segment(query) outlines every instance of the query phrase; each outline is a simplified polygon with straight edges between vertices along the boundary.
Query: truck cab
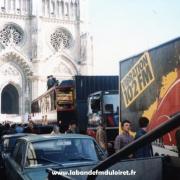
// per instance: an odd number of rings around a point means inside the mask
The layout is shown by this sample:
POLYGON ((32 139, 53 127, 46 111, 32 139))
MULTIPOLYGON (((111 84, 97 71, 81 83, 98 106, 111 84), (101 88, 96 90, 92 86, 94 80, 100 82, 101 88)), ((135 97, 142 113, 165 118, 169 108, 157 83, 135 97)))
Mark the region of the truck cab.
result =
POLYGON ((89 95, 88 98, 88 126, 87 130, 89 135, 91 135, 95 137, 95 133, 99 123, 103 123, 106 128, 107 139, 109 143, 111 143, 113 147, 113 142, 118 133, 119 121, 119 94, 118 90, 110 90, 108 91, 101 91, 95 92, 89 95))

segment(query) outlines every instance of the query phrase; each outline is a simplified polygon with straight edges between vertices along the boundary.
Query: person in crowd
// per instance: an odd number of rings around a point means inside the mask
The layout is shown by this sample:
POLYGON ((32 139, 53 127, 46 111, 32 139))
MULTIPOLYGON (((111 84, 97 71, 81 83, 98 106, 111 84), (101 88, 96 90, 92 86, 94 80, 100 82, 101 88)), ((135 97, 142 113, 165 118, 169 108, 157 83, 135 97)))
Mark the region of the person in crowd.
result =
POLYGON ((41 124, 44 125, 45 124, 45 120, 43 115, 42 118, 41 124))
POLYGON ((60 133, 64 133, 62 131, 62 120, 59 120, 58 123, 60 133))
POLYGON ((69 127, 67 131, 66 132, 67 134, 72 133, 76 133, 77 132, 76 127, 77 129, 76 123, 73 121, 71 121, 69 125, 69 127))
POLYGON ((52 130, 51 135, 56 135, 60 134, 59 127, 56 125, 53 126, 53 132, 52 130))
POLYGON ((34 133, 34 122, 33 121, 29 121, 28 126, 29 127, 24 128, 24 133, 34 133))
POLYGON ((97 129, 96 136, 96 140, 97 142, 103 150, 105 152, 107 152, 107 138, 104 124, 101 122, 100 121, 98 128, 97 129))
POLYGON ((44 125, 48 125, 48 121, 47 116, 46 114, 44 117, 44 125))
POLYGON ((0 139, 3 131, 4 129, 4 128, 3 124, 0 123, 0 139))
POLYGON ((23 126, 20 124, 16 124, 15 129, 16 133, 22 133, 24 130, 23 126))
MULTIPOLYGON (((140 148, 136 151, 134 155, 137 158, 141 158, 154 156, 153 155, 152 145, 150 144, 148 144, 146 145, 141 148, 140 148)), ((139 125, 140 129, 137 132, 135 136, 135 139, 137 139, 146 134, 147 132, 147 127, 149 123, 149 119, 145 117, 140 117, 139 120, 139 125)))
POLYGON ((131 124, 132 123, 128 120, 124 120, 121 124, 122 132, 121 134, 117 135, 115 139, 114 146, 115 152, 117 152, 122 148, 133 141, 133 136, 131 136, 129 132, 130 132, 131 124))
POLYGON ((10 125, 9 134, 13 134, 17 132, 15 130, 16 124, 15 123, 11 123, 10 125))
POLYGON ((9 134, 13 134, 14 132, 12 128, 9 123, 6 122, 3 129, 2 134, 3 135, 9 134))
POLYGON ((28 116, 28 122, 32 121, 32 118, 30 114, 28 116))

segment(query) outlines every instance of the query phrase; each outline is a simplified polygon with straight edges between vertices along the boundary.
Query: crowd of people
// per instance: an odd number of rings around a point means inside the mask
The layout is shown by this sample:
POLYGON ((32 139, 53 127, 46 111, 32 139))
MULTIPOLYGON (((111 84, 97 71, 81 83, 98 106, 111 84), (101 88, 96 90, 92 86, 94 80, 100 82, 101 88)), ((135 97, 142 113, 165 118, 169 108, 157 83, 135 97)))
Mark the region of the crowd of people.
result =
MULTIPOLYGON (((140 128, 135 137, 133 137, 130 133, 131 126, 131 122, 127 120, 125 120, 121 123, 122 133, 121 133, 115 138, 114 143, 114 148, 115 152, 117 152, 125 146, 130 143, 134 140, 146 134, 149 121, 147 118, 143 117, 142 116, 139 120, 139 124, 140 128)), ((21 133, 36 133, 34 126, 36 125, 29 117, 29 121, 28 124, 12 124, 8 123, 0 124, 0 136, 2 136, 6 134, 21 133)), ((97 129, 95 138, 97 142, 105 153, 108 153, 108 146, 107 137, 104 124, 100 123, 98 128, 97 129)), ((152 148, 151 144, 150 144, 143 147, 133 154, 133 157, 148 157, 152 156, 152 148)), ((74 121, 70 122, 69 127, 65 133, 77 133, 77 127, 76 123, 74 121)), ((60 124, 61 123, 53 125, 53 130, 49 133, 52 135, 57 135, 62 133, 61 130, 60 124)), ((44 126, 48 125, 47 117, 44 116, 42 120, 42 121, 41 125, 44 126)))
POLYGON ((1 124, 0 125, 0 137, 4 136, 3 135, 16 133, 20 133, 24 131, 25 125, 21 124, 13 124, 9 122, 5 122, 1 124))
POLYGON ((47 132, 51 134, 52 135, 57 135, 63 133, 77 133, 77 127, 75 122, 73 121, 70 122, 69 125, 68 129, 64 132, 61 131, 61 124, 57 123, 58 124, 48 124, 47 116, 43 116, 42 118, 42 122, 40 123, 36 123, 30 118, 28 119, 28 123, 13 123, 8 121, 1 123, 0 124, 0 137, 2 137, 4 135, 19 133, 27 133, 42 134, 46 134, 47 132), (40 129, 46 129, 44 130, 40 131, 42 130, 40 129))
MULTIPOLYGON (((114 147, 110 147, 116 152, 120 151, 121 149, 130 143, 139 138, 147 133, 147 129, 149 122, 149 120, 145 117, 140 117, 139 122, 139 129, 133 137, 130 132, 131 130, 131 123, 129 120, 125 120, 121 122, 121 133, 116 136, 113 143, 114 147)), ((30 118, 28 124, 11 124, 7 122, 3 124, 0 124, 0 136, 2 137, 3 135, 17 133, 36 133, 34 126, 36 125, 30 118)), ((105 127, 103 123, 100 123, 97 129, 95 136, 96 141, 105 153, 108 154, 108 148, 113 145, 109 143, 108 144, 107 137, 105 127)), ((56 124, 52 125, 52 131, 48 133, 52 135, 58 135, 64 133, 66 134, 71 133, 78 133, 76 123, 72 120, 69 124, 69 128, 64 132, 61 131, 61 123, 56 124)), ((153 151, 151 143, 139 148, 139 149, 128 157, 129 158, 140 158, 149 157, 153 156, 153 151)), ((44 126, 48 125, 47 117, 43 117, 43 121, 42 121, 41 125, 44 126)), ((176 136, 180 137, 179 136, 180 132, 180 130, 179 130, 176 136)), ((180 146, 177 147, 180 149, 180 146)))
MULTIPOLYGON (((122 132, 118 135, 116 137, 114 141, 114 148, 115 152, 117 152, 130 143, 135 140, 139 138, 147 133, 147 127, 149 123, 149 120, 145 117, 141 117, 139 120, 139 125, 140 129, 136 132, 136 134, 134 138, 130 133, 131 127, 131 123, 129 120, 125 120, 121 122, 121 128, 122 132)), ((108 146, 107 138, 105 128, 103 124, 101 123, 98 128, 96 134, 96 139, 101 148, 106 152, 107 152, 108 146)), ((143 147, 138 149, 134 154, 132 154, 127 158, 140 158, 149 157, 153 156, 152 144, 148 144, 143 147)))

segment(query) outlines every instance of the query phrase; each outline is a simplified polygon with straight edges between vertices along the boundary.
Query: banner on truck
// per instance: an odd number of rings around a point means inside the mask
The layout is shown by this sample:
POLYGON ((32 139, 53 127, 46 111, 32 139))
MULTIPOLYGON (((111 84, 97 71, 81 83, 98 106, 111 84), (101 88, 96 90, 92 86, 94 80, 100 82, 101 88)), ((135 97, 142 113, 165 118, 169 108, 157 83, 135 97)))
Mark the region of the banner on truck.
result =
POLYGON ((143 91, 154 81, 154 74, 152 66, 150 57, 148 52, 145 52, 140 58, 134 65, 130 70, 123 78, 121 81, 121 90, 123 95, 125 106, 126 107, 130 106, 143 91))

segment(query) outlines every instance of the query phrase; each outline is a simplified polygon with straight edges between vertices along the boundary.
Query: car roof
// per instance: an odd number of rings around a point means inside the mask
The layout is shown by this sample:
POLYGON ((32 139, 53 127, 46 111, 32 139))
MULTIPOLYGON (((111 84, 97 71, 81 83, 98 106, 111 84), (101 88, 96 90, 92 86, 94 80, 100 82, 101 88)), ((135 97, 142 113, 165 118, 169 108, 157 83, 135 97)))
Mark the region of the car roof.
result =
POLYGON ((62 139, 74 139, 78 138, 79 139, 92 139, 93 141, 93 138, 87 135, 77 134, 65 134, 53 135, 47 134, 41 135, 43 134, 39 135, 40 134, 33 136, 26 136, 19 138, 22 140, 24 140, 28 142, 35 142, 47 140, 62 139))
POLYGON ((8 138, 19 137, 31 135, 35 135, 36 134, 28 133, 14 133, 16 134, 12 134, 4 135, 2 137, 3 139, 8 138))

